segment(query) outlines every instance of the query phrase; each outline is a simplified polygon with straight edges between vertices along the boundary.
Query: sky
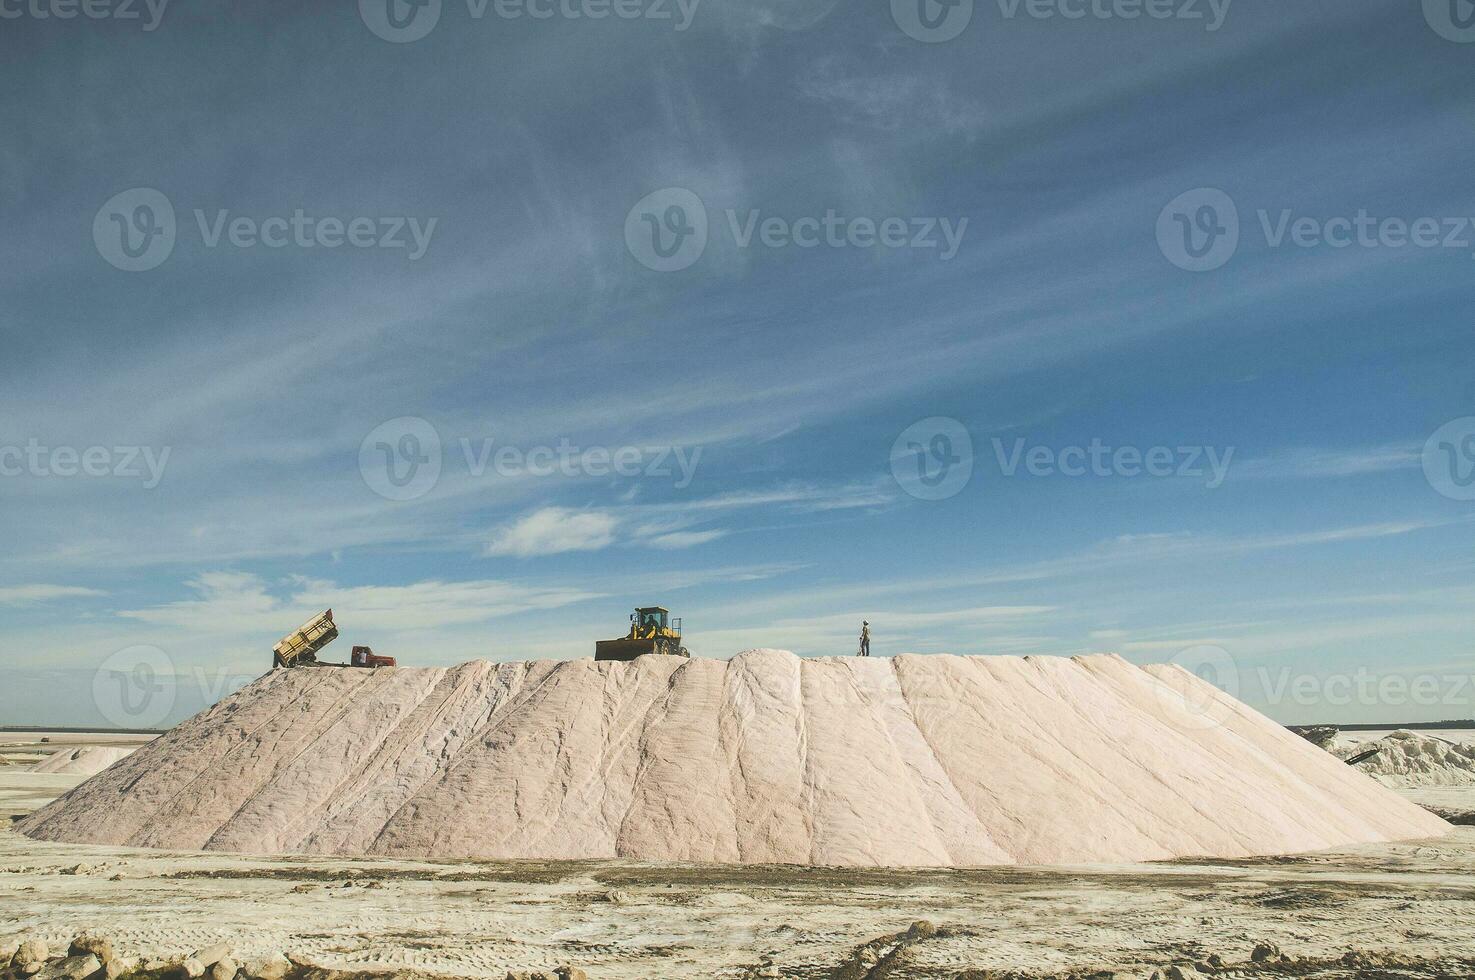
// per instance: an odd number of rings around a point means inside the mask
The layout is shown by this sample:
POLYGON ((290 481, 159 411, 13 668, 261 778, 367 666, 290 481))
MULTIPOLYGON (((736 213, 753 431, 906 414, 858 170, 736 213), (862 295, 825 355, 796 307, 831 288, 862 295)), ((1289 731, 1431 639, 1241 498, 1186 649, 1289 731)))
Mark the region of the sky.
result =
POLYGON ((873 654, 1121 655, 1137 663, 1181 662, 1282 722, 1400 722, 1475 716, 1475 417, 1472 297, 1475 32, 1465 0, 1400 5, 1363 0, 894 0, 451 0, 233 4, 220 2, 0 0, 0 535, 0 724, 155 726, 176 722, 268 669, 272 644, 307 617, 332 606, 343 636, 325 657, 362 643, 407 665, 591 656, 594 640, 622 634, 634 605, 670 606, 697 657, 775 646, 809 656, 853 655, 862 619, 871 622, 873 654))

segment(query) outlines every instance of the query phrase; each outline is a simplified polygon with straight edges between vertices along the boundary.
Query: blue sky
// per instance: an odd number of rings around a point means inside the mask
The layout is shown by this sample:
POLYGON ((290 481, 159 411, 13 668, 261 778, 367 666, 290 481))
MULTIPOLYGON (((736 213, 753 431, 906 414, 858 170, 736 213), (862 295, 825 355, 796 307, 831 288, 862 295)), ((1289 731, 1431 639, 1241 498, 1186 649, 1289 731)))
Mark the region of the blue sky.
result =
POLYGON ((272 643, 307 615, 333 605, 345 637, 411 664, 586 655, 640 603, 663 602, 684 618, 694 653, 722 657, 759 645, 822 656, 852 652, 862 617, 874 624, 874 653, 1066 654, 1111 650, 1143 663, 1211 645, 1231 657, 1240 696, 1283 721, 1469 718, 1475 505, 1428 478, 1426 444, 1440 427, 1475 414, 1471 297, 1475 104, 1468 87, 1475 46, 1442 36, 1418 7, 1370 2, 1233 2, 1214 31, 1204 19, 1038 18, 1008 4, 978 2, 956 38, 919 42, 884 3, 702 0, 688 20, 507 17, 449 0, 424 38, 400 44, 377 37, 355 5, 172 3, 149 31, 140 20, 39 18, 31 6, 1 23, 0 277, 0 450, 0 655, 11 668, 0 721, 96 724, 96 675, 151 649, 181 679, 170 720, 266 668, 272 643), (1217 269, 1181 269, 1157 232, 1198 218, 1204 187, 1224 192, 1239 216, 1238 248, 1217 269), (130 222, 139 187, 159 192, 176 213, 171 249, 157 267, 127 272, 104 253, 113 213, 130 222), (650 269, 625 232, 665 218, 672 187, 696 196, 708 230, 700 257, 673 272, 650 269), (921 431, 925 466, 939 423, 972 441, 971 477, 945 500, 916 496, 905 432, 921 431), (847 222, 903 219, 907 244, 768 245, 742 228, 781 218, 773 243, 830 213, 847 222), (1175 471, 1215 453, 1226 471, 1164 476, 1059 472, 1091 443, 1143 453, 1166 446, 1175 471), (378 445, 420 452, 439 442, 439 478, 401 501, 376 493, 378 445), (253 240, 300 211, 311 220, 368 218, 372 247, 253 240), (1437 223, 1440 245, 1338 243, 1335 219, 1437 223), (1438 697, 1327 698, 1329 678, 1437 678, 1438 697), (597 454, 550 476, 478 461, 562 446, 597 454), (97 476, 73 475, 55 447, 98 448, 97 476), (1298 701, 1268 689, 1290 672, 1316 688, 1298 701), (1017 446, 1061 465, 1004 470, 1017 446), (961 231, 952 254, 912 239, 961 231), (598 463, 628 448, 626 474, 598 463))

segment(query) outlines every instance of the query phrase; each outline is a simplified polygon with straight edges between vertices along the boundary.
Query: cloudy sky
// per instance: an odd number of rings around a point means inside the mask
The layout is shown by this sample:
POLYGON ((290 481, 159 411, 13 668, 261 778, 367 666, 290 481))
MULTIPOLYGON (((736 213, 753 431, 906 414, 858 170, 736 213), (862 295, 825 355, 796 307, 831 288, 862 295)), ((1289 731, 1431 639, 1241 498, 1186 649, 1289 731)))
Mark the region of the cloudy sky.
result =
POLYGON ((95 2, 88 17, 52 0, 0 0, 0 260, 0 657, 8 667, 0 723, 165 723, 264 670, 279 635, 331 605, 344 637, 411 664, 587 655, 641 603, 670 605, 700 657, 771 645, 814 656, 851 653, 863 617, 874 625, 873 653, 1050 654, 1113 650, 1137 662, 1230 663, 1239 695, 1283 721, 1469 718, 1475 597, 1475 338, 1471 330, 1475 47, 1443 8, 1362 0, 1034 0, 867 0, 374 0, 315 3, 95 2), (159 701, 120 696, 141 665, 178 683, 159 701))

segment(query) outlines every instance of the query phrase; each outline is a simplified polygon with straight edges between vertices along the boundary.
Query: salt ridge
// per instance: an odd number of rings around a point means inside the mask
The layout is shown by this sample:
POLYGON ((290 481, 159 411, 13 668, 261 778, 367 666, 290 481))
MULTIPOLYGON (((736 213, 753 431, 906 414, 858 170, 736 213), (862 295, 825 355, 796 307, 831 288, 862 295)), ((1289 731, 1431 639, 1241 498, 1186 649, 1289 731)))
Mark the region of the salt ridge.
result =
POLYGON ((495 859, 609 858, 860 866, 946 866, 1133 861, 1197 856, 1246 857, 1442 835, 1450 826, 1187 672, 1172 666, 1139 667, 1113 655, 1070 658, 921 656, 802 659, 778 650, 753 650, 727 661, 648 656, 629 663, 592 661, 472 662, 452 668, 304 669, 271 672, 20 822, 19 830, 38 839, 116 845, 245 852, 495 859))

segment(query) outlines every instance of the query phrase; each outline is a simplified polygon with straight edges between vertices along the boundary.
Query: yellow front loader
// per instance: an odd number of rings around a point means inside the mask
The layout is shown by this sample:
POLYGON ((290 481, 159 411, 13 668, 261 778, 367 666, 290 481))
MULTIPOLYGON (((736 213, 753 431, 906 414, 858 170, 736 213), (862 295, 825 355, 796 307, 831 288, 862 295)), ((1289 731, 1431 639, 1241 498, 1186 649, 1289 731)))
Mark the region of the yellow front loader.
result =
POLYGON ((689 657, 690 653, 681 644, 681 619, 669 619, 669 611, 661 607, 642 607, 635 610, 631 617, 631 628, 623 638, 595 641, 595 661, 608 660, 628 661, 645 654, 657 654, 689 657))

